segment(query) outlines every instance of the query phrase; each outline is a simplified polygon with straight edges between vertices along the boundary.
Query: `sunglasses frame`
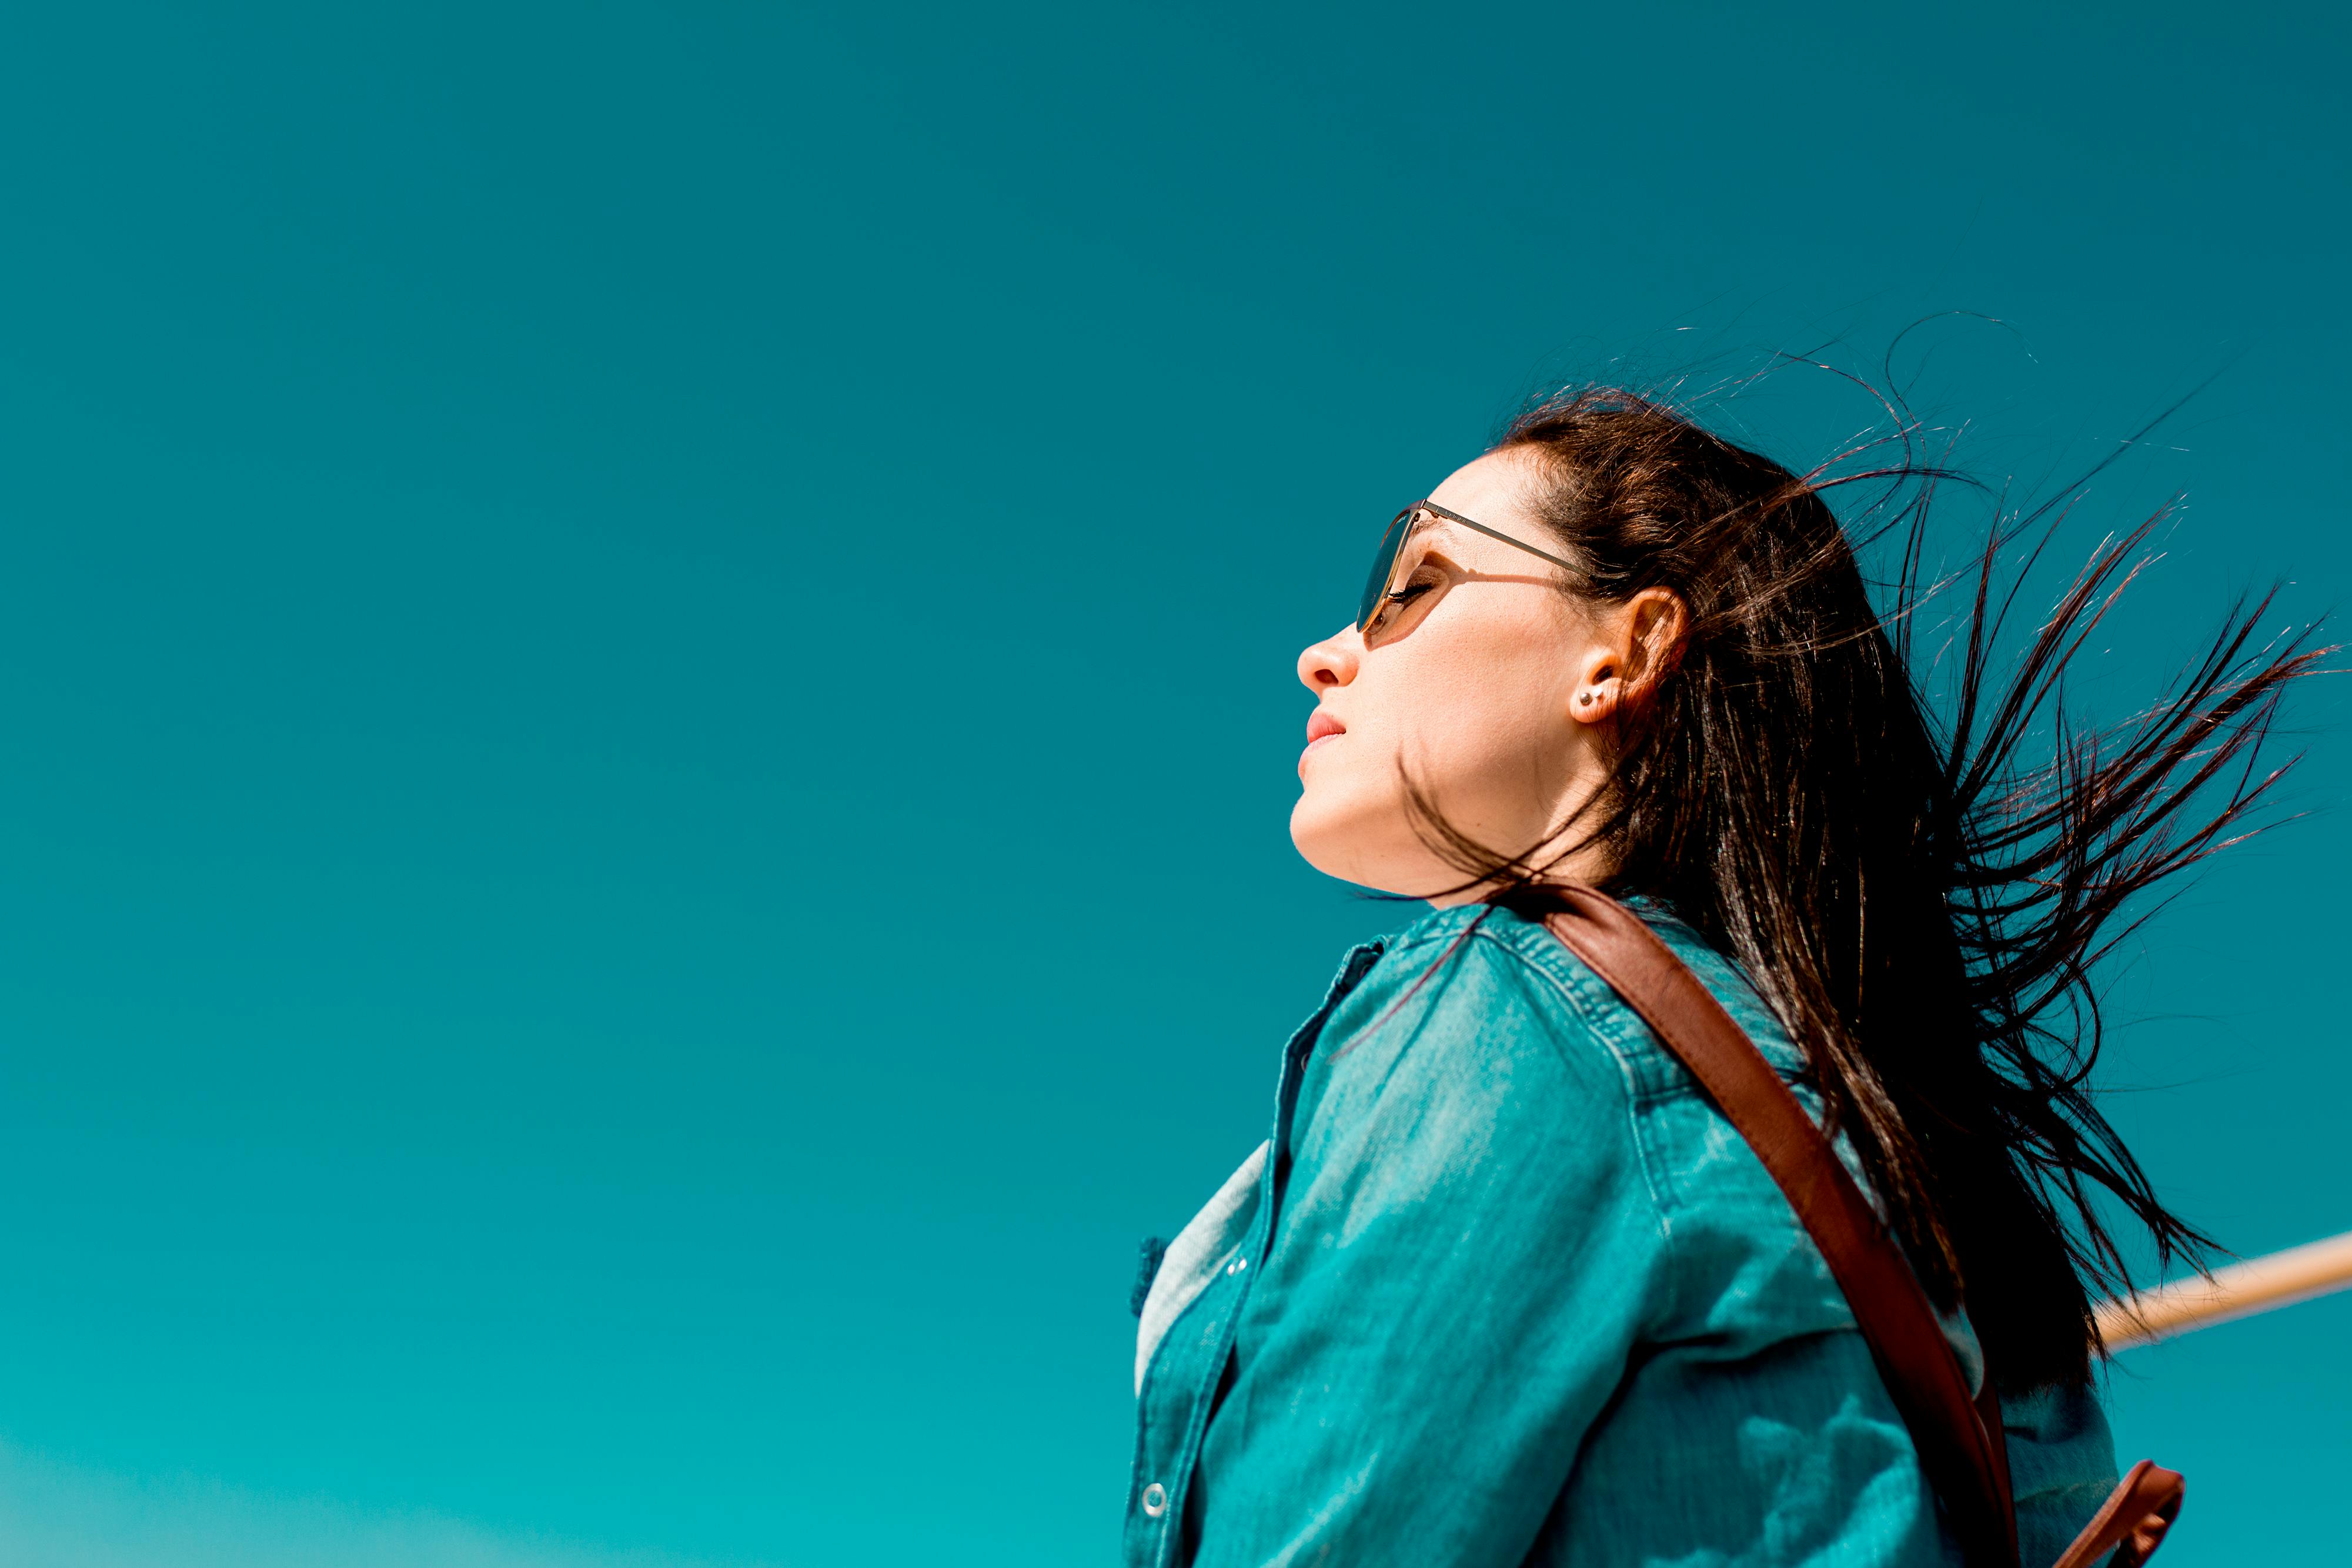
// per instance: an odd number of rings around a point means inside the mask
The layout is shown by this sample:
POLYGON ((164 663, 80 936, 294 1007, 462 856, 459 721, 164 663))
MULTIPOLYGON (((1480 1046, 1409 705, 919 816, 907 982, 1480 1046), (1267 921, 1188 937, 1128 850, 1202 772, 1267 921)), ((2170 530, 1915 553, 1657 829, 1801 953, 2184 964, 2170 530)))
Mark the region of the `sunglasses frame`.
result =
POLYGON ((1416 517, 1424 513, 1465 528, 1511 546, 1577 575, 1575 564, 1424 498, 1408 506, 1393 517, 1383 535, 1360 605, 1355 627, 1360 635, 1367 632, 1390 591, 1398 559, 1414 529, 1416 517))

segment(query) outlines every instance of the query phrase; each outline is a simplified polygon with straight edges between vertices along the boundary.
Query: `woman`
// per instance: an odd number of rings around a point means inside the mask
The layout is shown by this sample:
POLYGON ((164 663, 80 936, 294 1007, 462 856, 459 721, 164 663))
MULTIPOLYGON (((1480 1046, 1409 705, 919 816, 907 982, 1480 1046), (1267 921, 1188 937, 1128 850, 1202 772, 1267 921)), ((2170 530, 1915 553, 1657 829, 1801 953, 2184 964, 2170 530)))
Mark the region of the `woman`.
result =
POLYGON ((1955 646, 1956 700, 1940 734, 1906 665, 1929 472, 1905 465, 1802 479, 1640 396, 1594 390, 1546 402, 1390 527, 1356 623, 1305 651, 1298 674, 1315 697, 1292 836, 1318 870, 1433 908, 1401 936, 1357 949, 1283 1058, 1274 1134, 1165 1252, 1140 1308, 1138 1435, 1124 1554, 1134 1567, 1958 1562, 1907 1434, 1823 1260, 1748 1145, 1622 1001, 1545 929, 1550 886, 1589 883, 1629 902, 1727 1009, 1825 1127, 1895 1232, 1971 1381, 1990 1375, 2003 1401, 2023 1563, 2049 1564, 2114 1484, 2115 1454, 2094 1390, 2090 1291, 2120 1279, 2120 1257, 2090 1194, 2147 1229, 2160 1260, 2206 1240, 2165 1209, 2082 1087, 2098 1035, 2088 971, 2128 898, 2217 844, 2273 781, 2250 770, 2280 691, 2315 656, 2302 645, 2248 653, 2258 607, 2231 617, 2209 657, 2170 697, 2116 736, 2062 738, 2054 764, 2017 766, 2070 655, 2127 578, 2139 535, 2102 549, 2032 639, 2005 695, 1982 680, 2000 624, 1991 539, 1955 646), (1824 490, 1873 480, 1861 526, 1908 531, 1885 625, 1824 490))

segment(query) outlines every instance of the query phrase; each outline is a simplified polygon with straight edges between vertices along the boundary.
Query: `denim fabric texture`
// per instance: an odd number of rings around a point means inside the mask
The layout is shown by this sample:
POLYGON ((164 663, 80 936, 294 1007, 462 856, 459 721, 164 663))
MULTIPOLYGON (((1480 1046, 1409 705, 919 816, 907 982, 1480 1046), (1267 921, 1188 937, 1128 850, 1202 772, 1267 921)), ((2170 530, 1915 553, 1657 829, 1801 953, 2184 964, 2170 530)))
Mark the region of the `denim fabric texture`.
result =
MULTIPOLYGON (((1958 1564, 1905 1430, 1825 1262, 1746 1143, 1627 1006, 1540 926, 1496 909, 1433 912, 1400 936, 1350 952, 1324 1002, 1283 1053, 1272 1136, 1170 1247, 1143 1305, 1136 1374, 1139 1416, 1122 1546, 1128 1568, 1353 1568, 1550 1565, 1958 1564)), ((2005 1400, 2025 1568, 2053 1562, 2115 1483, 2113 1443, 2092 1390, 2051 1388, 2005 1400)), ((1737 967, 1654 907, 1640 911, 1792 1082, 1800 1056, 1737 967)), ((1964 1316, 1946 1325, 1973 1378, 1982 1360, 1964 1316)))

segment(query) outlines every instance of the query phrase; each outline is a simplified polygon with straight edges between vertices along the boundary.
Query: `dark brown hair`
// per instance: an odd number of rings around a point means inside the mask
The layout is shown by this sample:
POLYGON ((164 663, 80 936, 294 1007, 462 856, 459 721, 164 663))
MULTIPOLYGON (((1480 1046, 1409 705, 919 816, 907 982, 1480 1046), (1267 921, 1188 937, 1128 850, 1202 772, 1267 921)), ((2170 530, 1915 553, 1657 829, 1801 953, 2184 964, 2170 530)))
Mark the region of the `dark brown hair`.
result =
MULTIPOLYGON (((2154 522, 2101 546, 2016 653, 2007 680, 1990 677, 2023 574, 2082 486, 1998 520, 1958 580, 1922 579, 1929 503, 1956 476, 1916 460, 1912 423, 1803 476, 1720 438, 1660 402, 1605 387, 1555 395, 1520 414, 1495 444, 1537 460, 1541 513, 1580 570, 1571 592, 1612 602, 1658 586, 1680 595, 1690 615, 1678 659, 1616 722, 1610 784, 1566 826, 1570 845, 1605 845, 1614 893, 1658 897, 1741 964, 1807 1056, 1811 1076, 1853 1143, 1930 1294, 1947 1310, 1963 1300, 2000 1380, 2015 1387, 2085 1379, 2096 1346, 2087 1291, 2124 1281, 2126 1260, 2101 1207, 2116 1205, 2151 1237, 2158 1265, 2212 1245, 2161 1203, 2087 1086, 2102 1035, 2097 966, 2150 910, 2138 894, 2257 824, 2251 814, 2284 772, 2259 760, 2284 689, 2325 653, 2305 634, 2262 646, 2255 632, 2270 598, 2236 604, 2197 664, 2140 716, 2104 731, 2070 724, 2061 690, 2069 662, 2134 575, 2154 522), (1950 601, 1955 676, 1940 711, 1914 683, 1914 629, 1950 601), (1900 551, 1881 618, 1857 561, 1856 542, 1900 551), (1857 486, 1852 538, 1824 497, 1857 486)), ((1539 910, 1551 854, 1485 846, 1454 831, 1418 789, 1412 795, 1424 836, 1501 904, 1539 910)))

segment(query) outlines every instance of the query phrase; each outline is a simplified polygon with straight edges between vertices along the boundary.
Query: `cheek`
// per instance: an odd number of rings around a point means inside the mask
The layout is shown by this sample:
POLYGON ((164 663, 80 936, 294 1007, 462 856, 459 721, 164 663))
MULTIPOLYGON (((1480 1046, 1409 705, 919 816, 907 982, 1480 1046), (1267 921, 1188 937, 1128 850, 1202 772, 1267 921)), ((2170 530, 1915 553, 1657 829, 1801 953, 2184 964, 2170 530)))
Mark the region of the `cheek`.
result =
POLYGON ((1524 769, 1559 733, 1549 706, 1550 685, 1539 672, 1489 668, 1474 677, 1453 682, 1415 710, 1407 748, 1416 772, 1433 779, 1466 787, 1503 768, 1524 769))
POLYGON ((1549 626, 1530 626, 1454 651, 1456 657, 1433 661, 1401 716, 1397 747, 1414 775, 1445 800, 1486 814, 1522 796, 1549 794, 1565 769, 1573 727, 1567 716, 1567 659, 1555 655, 1549 626))

